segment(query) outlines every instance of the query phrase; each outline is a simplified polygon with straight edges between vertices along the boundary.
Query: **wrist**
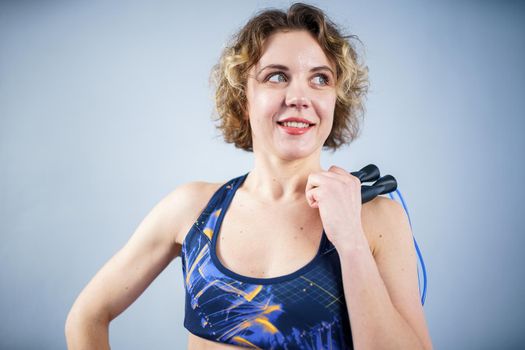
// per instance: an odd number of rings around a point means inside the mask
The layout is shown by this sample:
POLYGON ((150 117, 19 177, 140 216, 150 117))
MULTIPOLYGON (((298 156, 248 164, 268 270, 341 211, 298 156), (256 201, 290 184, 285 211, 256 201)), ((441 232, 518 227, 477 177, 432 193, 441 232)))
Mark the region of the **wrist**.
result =
POLYGON ((370 247, 364 231, 361 229, 354 233, 355 234, 345 236, 343 240, 333 243, 340 256, 357 253, 365 251, 366 252, 370 250, 370 247))

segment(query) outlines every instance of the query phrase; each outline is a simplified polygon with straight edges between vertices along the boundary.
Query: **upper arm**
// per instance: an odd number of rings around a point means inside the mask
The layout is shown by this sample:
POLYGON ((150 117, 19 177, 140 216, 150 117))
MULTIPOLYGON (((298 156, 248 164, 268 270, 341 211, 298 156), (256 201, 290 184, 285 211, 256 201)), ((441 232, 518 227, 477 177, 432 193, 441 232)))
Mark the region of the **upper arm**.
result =
POLYGON ((374 243, 374 256, 378 269, 388 291, 391 301, 396 309, 418 335, 422 342, 431 348, 431 341, 420 299, 417 269, 417 258, 410 223, 402 205, 395 201, 384 197, 378 197, 374 204, 366 211, 366 215, 374 219, 373 227, 371 235, 374 243))
POLYGON ((138 226, 128 241, 96 274, 82 291, 75 302, 69 316, 80 314, 84 317, 89 317, 109 322, 127 308, 151 283, 180 252, 182 246, 177 243, 177 238, 189 214, 194 215, 196 210, 193 194, 203 185, 199 183, 191 183, 178 188, 164 198, 150 210, 138 226))

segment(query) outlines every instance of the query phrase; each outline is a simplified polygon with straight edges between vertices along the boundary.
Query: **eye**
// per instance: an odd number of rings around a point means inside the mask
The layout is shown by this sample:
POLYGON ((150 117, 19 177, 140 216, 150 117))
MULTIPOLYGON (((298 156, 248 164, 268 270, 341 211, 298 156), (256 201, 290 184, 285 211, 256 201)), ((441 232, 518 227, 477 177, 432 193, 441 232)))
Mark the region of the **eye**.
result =
POLYGON ((286 77, 284 73, 282 72, 273 72, 275 73, 271 73, 266 77, 265 81, 269 81, 273 83, 287 82, 286 81, 286 77))
POLYGON ((329 85, 330 81, 329 77, 325 74, 318 74, 313 78, 316 85, 329 85), (316 80, 317 78, 317 82, 316 80))

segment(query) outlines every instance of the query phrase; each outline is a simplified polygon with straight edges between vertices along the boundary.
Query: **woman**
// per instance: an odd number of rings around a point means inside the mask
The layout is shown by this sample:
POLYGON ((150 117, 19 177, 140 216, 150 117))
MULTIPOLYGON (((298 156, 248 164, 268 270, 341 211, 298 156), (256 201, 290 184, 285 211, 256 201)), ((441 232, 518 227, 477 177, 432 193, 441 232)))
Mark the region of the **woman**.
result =
POLYGON ((415 253, 409 224, 402 207, 390 199, 379 197, 361 206, 360 181, 340 167, 320 168, 321 148, 335 149, 356 137, 361 103, 367 88, 366 71, 358 62, 355 50, 318 8, 294 3, 287 13, 269 9, 252 18, 234 38, 231 46, 227 47, 214 71, 217 85, 216 100, 220 126, 226 141, 254 154, 254 167, 249 173, 221 184, 195 182, 181 186, 165 197, 146 217, 126 245, 101 269, 80 294, 68 315, 66 334, 69 349, 109 347, 108 324, 129 306, 175 257, 181 256, 186 294, 185 326, 190 332, 189 349, 215 349, 245 347, 272 349, 391 349, 428 349, 432 347, 419 297, 415 253))

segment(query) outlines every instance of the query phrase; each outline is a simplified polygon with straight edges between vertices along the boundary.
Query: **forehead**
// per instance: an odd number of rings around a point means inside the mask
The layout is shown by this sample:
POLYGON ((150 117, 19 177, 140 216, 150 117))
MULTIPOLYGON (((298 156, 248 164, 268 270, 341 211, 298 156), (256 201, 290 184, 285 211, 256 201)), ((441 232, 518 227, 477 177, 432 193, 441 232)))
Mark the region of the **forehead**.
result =
POLYGON ((333 63, 327 57, 315 38, 311 34, 306 31, 292 31, 288 32, 278 32, 267 38, 263 46, 263 50, 261 58, 256 65, 256 69, 269 64, 282 64, 291 68, 295 67, 301 69, 305 69, 316 66, 327 65, 334 68, 333 63))

